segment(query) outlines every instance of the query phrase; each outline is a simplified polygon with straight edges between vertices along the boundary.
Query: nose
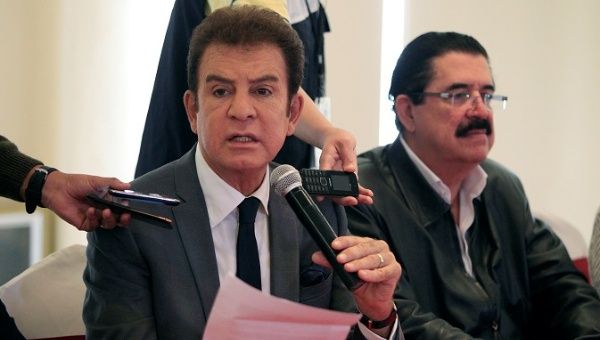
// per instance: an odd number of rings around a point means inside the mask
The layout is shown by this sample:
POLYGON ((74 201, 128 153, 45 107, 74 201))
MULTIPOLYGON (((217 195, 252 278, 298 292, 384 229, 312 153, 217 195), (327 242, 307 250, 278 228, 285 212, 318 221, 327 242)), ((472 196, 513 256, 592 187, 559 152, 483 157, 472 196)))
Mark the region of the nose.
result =
POLYGON ((256 112, 252 102, 251 96, 248 94, 237 92, 231 98, 230 106, 228 112, 228 116, 235 119, 240 120, 244 120, 256 117, 256 112))

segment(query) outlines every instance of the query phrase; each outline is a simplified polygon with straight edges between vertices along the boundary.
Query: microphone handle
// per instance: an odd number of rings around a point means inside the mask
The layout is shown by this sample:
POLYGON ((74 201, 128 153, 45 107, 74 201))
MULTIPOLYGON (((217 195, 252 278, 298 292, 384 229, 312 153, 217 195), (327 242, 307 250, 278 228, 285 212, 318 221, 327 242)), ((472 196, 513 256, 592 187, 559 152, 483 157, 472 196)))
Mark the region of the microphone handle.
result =
POLYGON ((318 207, 303 187, 300 186, 293 189, 285 196, 288 202, 298 217, 320 249, 330 264, 346 286, 352 291, 360 287, 364 282, 358 278, 357 273, 352 273, 345 271, 343 267, 336 259, 337 252, 332 249, 330 244, 337 236, 331 226, 318 207))

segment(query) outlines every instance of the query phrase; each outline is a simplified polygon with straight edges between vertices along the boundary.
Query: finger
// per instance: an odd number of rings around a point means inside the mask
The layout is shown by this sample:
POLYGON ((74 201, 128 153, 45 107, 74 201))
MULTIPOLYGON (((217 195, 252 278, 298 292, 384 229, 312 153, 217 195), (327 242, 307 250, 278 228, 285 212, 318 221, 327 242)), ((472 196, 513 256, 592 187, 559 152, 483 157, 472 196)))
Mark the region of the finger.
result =
POLYGON ((125 183, 113 177, 110 178, 106 177, 89 176, 90 183, 91 185, 97 193, 104 192, 108 190, 108 188, 113 188, 118 190, 122 190, 129 189, 131 184, 125 183))
POLYGON ((374 195, 373 191, 367 188, 366 188, 359 184, 359 195, 363 195, 371 197, 375 196, 374 195))
POLYGON ((328 268, 332 268, 331 264, 329 262, 321 251, 316 251, 318 252, 313 253, 311 257, 311 259, 315 264, 328 268))
POLYGON ((119 190, 125 190, 130 188, 130 184, 128 183, 123 182, 115 178, 112 178, 111 182, 109 184, 110 187, 119 190))
POLYGON ((387 245, 384 241, 358 237, 354 236, 344 236, 336 239, 332 244, 333 247, 339 251, 337 258, 338 262, 344 264, 345 268, 350 271, 356 271, 362 269, 372 269, 379 264, 379 254, 389 253, 389 249, 387 245))
POLYGON ((358 200, 358 204, 371 205, 374 203, 374 200, 372 196, 364 195, 359 195, 358 200))
POLYGON ((359 270, 357 274, 361 280, 372 283, 379 282, 388 282, 393 285, 397 283, 400 278, 402 273, 402 269, 399 263, 393 258, 393 261, 389 261, 389 255, 386 256, 388 263, 382 267, 373 269, 363 269, 359 270))
POLYGON ((129 225, 131 221, 131 214, 129 213, 124 213, 120 215, 119 220, 118 226, 121 227, 125 227, 129 225))
POLYGON ((102 218, 100 226, 105 229, 110 229, 114 228, 117 224, 117 221, 115 217, 115 213, 114 215, 111 210, 107 208, 102 210, 102 214, 101 218, 102 218))
POLYGON ((340 236, 333 240, 331 245, 335 250, 340 251, 346 250, 348 248, 362 244, 363 247, 370 247, 369 243, 373 242, 377 243, 381 242, 383 245, 387 246, 387 244, 383 241, 373 239, 368 237, 364 237, 352 235, 343 235, 345 236, 340 236))
POLYGON ((335 156, 337 153, 336 149, 326 145, 322 150, 321 155, 319 158, 319 169, 324 170, 341 169, 341 162, 338 162, 338 158, 335 156))
POLYGON ((82 230, 87 232, 92 231, 98 226, 98 210, 92 207, 88 207, 90 208, 87 208, 83 222, 81 225, 78 229, 82 230))
POLYGON ((339 152, 340 152, 340 158, 343 166, 343 170, 347 172, 356 172, 357 170, 356 155, 353 148, 351 148, 345 144, 343 145, 342 145, 339 152))
POLYGON ((333 201, 338 204, 344 206, 350 206, 355 205, 359 203, 359 201, 357 198, 350 196, 347 196, 343 197, 338 197, 332 198, 333 201))

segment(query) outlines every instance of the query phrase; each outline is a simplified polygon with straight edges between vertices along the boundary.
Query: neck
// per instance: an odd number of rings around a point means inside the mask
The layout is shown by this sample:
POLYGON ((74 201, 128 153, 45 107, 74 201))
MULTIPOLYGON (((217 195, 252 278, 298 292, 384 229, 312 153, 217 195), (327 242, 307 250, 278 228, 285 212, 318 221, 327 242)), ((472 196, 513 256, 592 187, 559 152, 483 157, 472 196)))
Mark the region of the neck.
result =
POLYGON ((245 196, 249 196, 253 193, 259 188, 262 183, 265 176, 266 175, 264 169, 261 173, 257 173, 249 174, 251 173, 246 173, 239 175, 237 174, 233 176, 222 177, 228 184, 237 190, 245 196))

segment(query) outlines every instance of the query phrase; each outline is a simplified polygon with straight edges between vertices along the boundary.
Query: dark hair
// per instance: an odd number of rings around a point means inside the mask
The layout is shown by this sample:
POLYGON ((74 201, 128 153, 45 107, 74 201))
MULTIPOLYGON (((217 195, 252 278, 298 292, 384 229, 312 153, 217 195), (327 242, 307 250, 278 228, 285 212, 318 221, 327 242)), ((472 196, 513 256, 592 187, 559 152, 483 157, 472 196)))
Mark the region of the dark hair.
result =
MULTIPOLYGON (((417 105, 423 102, 423 96, 417 94, 424 91, 425 87, 429 84, 433 77, 433 59, 450 52, 461 52, 484 56, 489 63, 488 55, 485 49, 477 40, 470 36, 464 34, 453 32, 428 32, 417 37, 406 46, 400 56, 393 72, 389 93, 389 97, 393 100, 397 96, 401 94, 405 94, 417 105)), ((402 126, 396 115, 396 126, 400 131, 402 126)))
POLYGON ((222 44, 234 46, 254 46, 266 43, 273 44, 280 48, 283 54, 287 69, 289 98, 296 94, 299 89, 303 76, 304 57, 303 44, 297 34, 288 22, 276 12, 262 7, 246 5, 240 5, 221 8, 215 11, 204 19, 201 24, 196 27, 192 33, 187 61, 187 72, 188 88, 196 94, 198 86, 197 71, 204 53, 211 44, 222 44))

